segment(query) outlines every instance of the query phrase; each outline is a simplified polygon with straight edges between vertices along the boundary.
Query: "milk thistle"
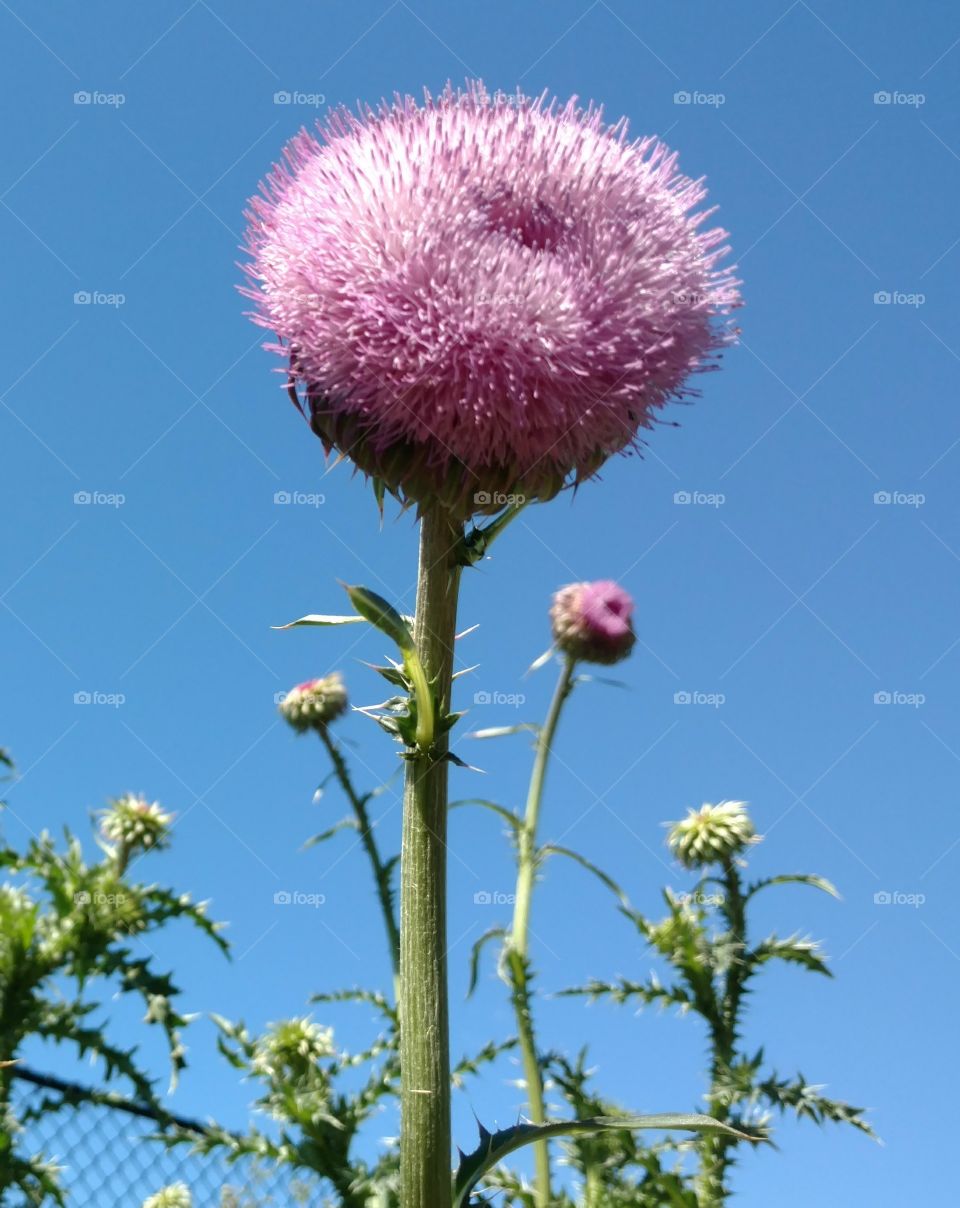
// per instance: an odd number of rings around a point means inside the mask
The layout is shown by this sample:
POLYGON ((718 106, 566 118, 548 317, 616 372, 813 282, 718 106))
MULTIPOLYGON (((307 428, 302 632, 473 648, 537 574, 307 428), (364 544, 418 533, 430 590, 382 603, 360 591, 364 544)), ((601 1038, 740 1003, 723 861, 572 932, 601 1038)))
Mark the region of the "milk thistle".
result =
POLYGON ((328 452, 337 451, 373 480, 380 501, 387 490, 417 510, 420 521, 419 577, 413 630, 372 593, 351 595, 360 614, 397 638, 404 662, 384 671, 411 694, 408 710, 383 719, 407 747, 401 886, 402 1201, 405 1208, 448 1208, 451 1196, 445 914, 445 860, 449 713, 460 571, 479 546, 465 543, 464 522, 544 499, 594 476, 610 455, 635 449, 665 403, 691 395, 689 375, 712 366, 734 334, 726 317, 739 300, 722 229, 704 230, 703 185, 680 174, 675 156, 653 137, 629 141, 625 122, 607 125, 599 108, 516 95, 492 94, 475 82, 417 102, 406 96, 354 114, 339 108, 315 132, 296 135, 248 209, 247 269, 254 320, 277 335, 272 348, 286 358, 288 390, 328 452))

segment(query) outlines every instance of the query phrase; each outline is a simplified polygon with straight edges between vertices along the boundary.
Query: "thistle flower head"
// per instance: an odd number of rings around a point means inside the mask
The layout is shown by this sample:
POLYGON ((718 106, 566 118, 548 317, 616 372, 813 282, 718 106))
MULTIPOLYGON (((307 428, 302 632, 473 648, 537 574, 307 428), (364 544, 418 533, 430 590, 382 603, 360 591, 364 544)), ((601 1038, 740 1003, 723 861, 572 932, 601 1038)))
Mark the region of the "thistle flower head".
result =
POLYGON ((116 846, 127 858, 135 849, 144 851, 167 846, 173 815, 162 810, 158 802, 149 803, 142 795, 128 794, 111 802, 108 808, 100 812, 100 833, 104 840, 116 846))
POLYGON ((164 1188, 144 1201, 143 1208, 193 1208, 193 1199, 190 1191, 186 1184, 179 1182, 164 1188))
POLYGON ((671 826, 667 842, 677 859, 687 868, 696 869, 715 863, 724 863, 735 857, 749 846, 759 841, 745 803, 741 801, 725 801, 718 804, 704 804, 699 810, 690 809, 686 817, 671 826))
POLYGON ((333 1030, 314 1023, 307 1017, 299 1017, 272 1024, 268 1032, 258 1043, 254 1064, 258 1071, 276 1077, 282 1077, 286 1071, 314 1065, 334 1054, 333 1030))
POLYGON ((497 511, 506 495, 548 500, 564 486, 591 477, 611 454, 633 448, 667 401, 689 395, 687 375, 715 365, 717 351, 734 337, 724 316, 740 301, 720 229, 702 230, 704 185, 680 174, 675 155, 654 137, 628 141, 625 121, 608 127, 600 109, 521 95, 489 94, 478 81, 418 103, 406 96, 359 114, 336 110, 316 132, 295 136, 248 211, 247 268, 255 321, 276 333, 317 435, 405 500, 441 500, 458 515, 497 511))
POLYGON ((279 705, 279 710, 284 719, 296 730, 301 733, 311 730, 321 731, 345 712, 348 702, 346 688, 339 673, 333 673, 327 676, 303 682, 289 691, 279 705))
POLYGON ((570 584, 555 593, 550 611, 551 626, 556 647, 577 660, 609 665, 620 661, 629 655, 636 640, 631 621, 634 605, 632 597, 615 582, 608 580, 570 584))

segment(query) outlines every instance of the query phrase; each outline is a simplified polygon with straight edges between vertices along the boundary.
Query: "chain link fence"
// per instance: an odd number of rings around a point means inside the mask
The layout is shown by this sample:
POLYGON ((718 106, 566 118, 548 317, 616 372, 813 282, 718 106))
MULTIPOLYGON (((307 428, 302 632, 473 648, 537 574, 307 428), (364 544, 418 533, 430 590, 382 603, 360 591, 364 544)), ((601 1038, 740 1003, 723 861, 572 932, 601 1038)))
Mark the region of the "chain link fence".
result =
MULTIPOLYGON (((184 1183, 192 1193, 194 1208, 318 1208, 323 1202, 316 1182, 282 1167, 276 1168, 245 1157, 231 1164, 224 1153, 196 1154, 186 1144, 170 1149, 154 1138, 163 1128, 147 1111, 85 1101, 31 1118, 31 1108, 36 1113, 48 1089, 59 1081, 27 1073, 17 1078, 13 1105, 15 1118, 26 1122, 15 1142, 19 1152, 40 1155, 58 1168, 58 1179, 69 1208, 140 1208, 145 1199, 171 1183, 184 1183)), ((20 1192, 0 1192, 1 1208, 36 1208, 36 1201, 26 1199, 20 1192)))

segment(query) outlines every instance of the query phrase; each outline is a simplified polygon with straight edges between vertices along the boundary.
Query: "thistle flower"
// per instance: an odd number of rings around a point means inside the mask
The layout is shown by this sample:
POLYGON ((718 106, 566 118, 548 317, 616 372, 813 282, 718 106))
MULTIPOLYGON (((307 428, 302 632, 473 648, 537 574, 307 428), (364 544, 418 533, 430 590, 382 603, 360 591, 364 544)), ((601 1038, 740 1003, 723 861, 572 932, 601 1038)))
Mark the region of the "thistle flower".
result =
POLYGON ((267 1034, 258 1041, 254 1066, 261 1073, 280 1078, 287 1070, 300 1068, 304 1065, 314 1066, 321 1060, 331 1057, 335 1052, 332 1029, 320 1026, 304 1016, 272 1024, 267 1034))
POLYGON ((636 640, 631 621, 634 605, 632 597, 615 582, 608 580, 570 584, 555 593, 550 611, 550 617, 555 644, 563 652, 578 660, 609 665, 620 661, 629 655, 636 640))
POLYGON ((348 702, 346 688, 339 673, 333 673, 327 676, 303 682, 289 691, 278 706, 282 716, 295 730, 301 733, 311 730, 320 731, 345 712, 348 702))
POLYGON ((469 82, 466 91, 447 90, 419 106, 409 95, 355 115, 341 107, 314 133, 297 134, 249 207, 246 249, 254 320, 280 337, 272 348, 289 359, 290 387, 301 389, 313 429, 328 450, 338 450, 404 500, 442 502, 459 516, 498 511, 507 496, 548 500, 565 485, 591 478, 611 454, 636 448, 666 402, 690 396, 688 374, 715 366, 718 350, 734 336, 724 316, 740 302, 721 228, 703 231, 704 184, 681 175, 675 155, 654 137, 628 141, 625 120, 608 127, 599 108, 526 95, 488 94, 481 82, 469 82))
POLYGON ((667 842, 677 859, 687 868, 696 869, 714 863, 727 862, 750 845, 760 842, 743 801, 726 801, 715 805, 705 804, 698 810, 690 809, 684 819, 672 825, 667 842))
POLYGON ((100 812, 100 832, 104 840, 114 845, 125 863, 133 851, 166 847, 173 815, 162 810, 158 802, 150 803, 141 795, 128 794, 111 802, 109 808, 100 812))
POLYGON ((192 1208, 193 1200, 191 1193, 186 1184, 179 1182, 164 1188, 144 1201, 143 1208, 192 1208))

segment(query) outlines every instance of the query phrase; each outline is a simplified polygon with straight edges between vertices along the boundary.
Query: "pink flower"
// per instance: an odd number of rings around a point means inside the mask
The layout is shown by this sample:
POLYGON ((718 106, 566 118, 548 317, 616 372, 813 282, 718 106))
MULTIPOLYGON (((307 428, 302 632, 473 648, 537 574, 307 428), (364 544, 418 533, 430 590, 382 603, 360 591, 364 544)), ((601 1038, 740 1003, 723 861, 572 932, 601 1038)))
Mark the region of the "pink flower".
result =
POLYGON ((441 499, 461 516, 497 510, 504 494, 544 499, 594 474, 610 454, 635 447, 667 401, 691 395, 687 375, 715 365, 718 350, 734 336, 724 316, 740 301, 731 268, 720 267, 726 235, 722 229, 702 230, 704 186, 680 174, 675 156, 653 137, 628 142, 625 121, 607 127, 600 109, 518 95, 488 94, 480 82, 461 92, 450 88, 419 106, 408 96, 356 116, 341 108, 315 134, 300 132, 250 205, 247 244, 255 321, 274 331, 319 437, 406 500, 441 499))
POLYGON ((555 594, 550 612, 554 640, 560 650, 578 660, 606 664, 616 663, 629 655, 636 640, 631 621, 634 608, 633 597, 611 579, 567 585, 555 594))

